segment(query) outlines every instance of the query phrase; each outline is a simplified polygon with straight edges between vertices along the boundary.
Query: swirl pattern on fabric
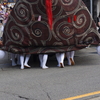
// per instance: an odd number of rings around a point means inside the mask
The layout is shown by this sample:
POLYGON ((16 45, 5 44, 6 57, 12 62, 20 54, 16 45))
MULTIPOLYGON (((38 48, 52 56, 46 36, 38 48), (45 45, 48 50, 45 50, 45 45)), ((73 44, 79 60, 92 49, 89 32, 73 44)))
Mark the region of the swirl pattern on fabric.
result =
POLYGON ((48 23, 48 17, 46 11, 45 0, 19 0, 15 5, 12 11, 6 24, 4 29, 3 40, 4 45, 2 48, 3 50, 14 53, 36 54, 43 53, 48 53, 65 52, 69 51, 82 49, 89 45, 89 44, 98 45, 100 41, 100 37, 98 32, 97 32, 95 23, 92 18, 87 8, 83 2, 82 0, 52 0, 52 18, 53 16, 52 31, 48 23), (41 20, 39 21, 38 22, 38 17, 41 16, 41 20), (33 17, 34 15, 34 19, 33 21, 33 17))

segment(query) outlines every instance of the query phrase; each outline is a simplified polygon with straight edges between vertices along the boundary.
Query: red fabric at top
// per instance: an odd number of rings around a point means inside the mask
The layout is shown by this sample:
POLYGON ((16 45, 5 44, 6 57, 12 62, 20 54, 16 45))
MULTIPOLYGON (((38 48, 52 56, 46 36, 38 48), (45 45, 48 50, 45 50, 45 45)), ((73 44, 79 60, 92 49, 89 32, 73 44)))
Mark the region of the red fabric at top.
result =
POLYGON ((52 0, 45 0, 46 10, 48 18, 48 23, 50 27, 51 31, 52 29, 52 0))

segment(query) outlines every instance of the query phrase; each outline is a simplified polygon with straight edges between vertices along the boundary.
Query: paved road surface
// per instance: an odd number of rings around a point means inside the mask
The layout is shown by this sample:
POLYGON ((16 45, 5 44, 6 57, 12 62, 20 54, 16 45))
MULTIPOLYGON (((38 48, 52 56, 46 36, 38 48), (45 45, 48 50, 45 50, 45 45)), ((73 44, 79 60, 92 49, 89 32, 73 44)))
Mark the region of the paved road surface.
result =
POLYGON ((98 92, 95 94, 96 90, 97 91, 100 91, 100 56, 98 55, 97 55, 95 47, 91 47, 91 48, 82 49, 82 50, 76 52, 75 57, 76 66, 67 66, 67 61, 65 58, 65 68, 59 68, 56 66, 57 64, 55 57, 49 57, 47 65, 49 66, 49 69, 46 69, 44 70, 39 67, 39 62, 37 61, 32 64, 32 62, 30 63, 32 67, 31 69, 26 69, 22 70, 21 71, 20 66, 14 67, 11 66, 11 62, 8 57, 0 61, 0 100, 59 100, 63 99, 68 100, 72 100, 70 99, 66 99, 68 98, 76 96, 82 95, 84 96, 81 98, 77 98, 77 100, 100 100, 100 96, 99 98, 100 93, 98 92), (84 94, 88 94, 86 93, 91 93, 94 95, 87 95, 85 98, 84 94))

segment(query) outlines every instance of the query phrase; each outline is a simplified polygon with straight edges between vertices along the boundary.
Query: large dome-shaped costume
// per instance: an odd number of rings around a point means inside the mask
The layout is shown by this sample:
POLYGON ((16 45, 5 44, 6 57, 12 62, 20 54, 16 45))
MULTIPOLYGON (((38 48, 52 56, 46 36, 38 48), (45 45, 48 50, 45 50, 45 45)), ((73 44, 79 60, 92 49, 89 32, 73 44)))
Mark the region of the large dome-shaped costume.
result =
POLYGON ((66 52, 68 51, 77 50, 84 48, 90 44, 93 44, 98 45, 100 41, 99 33, 97 32, 96 28, 95 23, 92 18, 87 8, 83 2, 81 1, 83 0, 19 0, 15 5, 13 9, 5 26, 4 32, 3 39, 4 46, 2 48, 3 50, 14 53, 21 53, 32 54, 47 53, 66 52), (41 16, 41 20, 39 22, 38 20, 39 16, 41 16), (33 20, 33 15, 35 18, 35 20, 33 20))

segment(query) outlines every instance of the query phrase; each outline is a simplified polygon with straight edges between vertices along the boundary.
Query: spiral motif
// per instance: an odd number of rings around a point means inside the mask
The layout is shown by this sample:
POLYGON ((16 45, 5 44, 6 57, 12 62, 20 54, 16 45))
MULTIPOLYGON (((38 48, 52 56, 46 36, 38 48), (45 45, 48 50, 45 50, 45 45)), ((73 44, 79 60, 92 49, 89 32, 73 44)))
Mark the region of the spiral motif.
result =
POLYGON ((12 40, 20 42, 23 41, 23 37, 24 37, 22 30, 18 27, 14 26, 12 26, 10 30, 11 32, 11 36, 12 40))
POLYGON ((74 34, 74 27, 70 22, 69 24, 66 20, 66 16, 65 18, 61 18, 57 20, 56 21, 54 25, 54 31, 57 36, 62 39, 65 40, 69 37, 74 34))
MULTIPOLYGON (((40 29, 36 29, 35 31, 34 29, 34 35, 37 37, 41 37, 42 35, 42 33, 40 29)), ((32 31, 33 31, 33 30, 32 29, 32 31)))
POLYGON ((74 12, 79 8, 81 1, 79 0, 61 0, 62 4, 62 5, 64 9, 68 15, 73 13, 74 12), (73 7, 73 5, 74 5, 74 6, 73 7), (70 9, 69 10, 69 8, 70 8, 70 9))
POLYGON ((19 2, 15 5, 14 10, 14 12, 15 16, 14 21, 18 24, 22 26, 29 25, 30 21, 31 23, 32 13, 29 12, 31 12, 31 8, 29 4, 27 3, 23 3, 23 4, 19 2))
POLYGON ((51 36, 50 31, 45 22, 34 22, 31 26, 31 31, 33 40, 35 38, 37 39, 35 39, 37 42, 38 44, 38 40, 40 43, 39 39, 40 40, 45 43, 42 44, 46 43, 46 41, 50 41, 51 40, 51 36), (44 35, 45 33, 45 37, 44 35))
POLYGON ((23 32, 21 28, 15 25, 14 24, 11 28, 10 26, 14 23, 11 21, 10 20, 8 24, 7 22, 6 28, 7 27, 6 33, 10 33, 8 34, 7 34, 10 40, 16 42, 17 44, 22 43, 22 42, 24 38, 23 32))
POLYGON ((76 20, 77 24, 76 22, 77 25, 75 25, 77 28, 81 28, 85 26, 87 19, 86 21, 86 16, 84 14, 80 14, 82 15, 77 16, 77 22, 76 20))
POLYGON ((73 24, 76 29, 77 29, 77 33, 75 34, 80 34, 84 33, 87 29, 89 29, 92 24, 91 16, 90 15, 85 8, 80 8, 77 12, 76 10, 75 16, 76 14, 77 18, 75 22, 73 18, 73 24))
POLYGON ((59 3, 58 0, 52 0, 52 5, 53 17, 56 18, 56 17, 61 15, 63 11, 62 7, 57 7, 56 5, 59 3))
POLYGON ((45 4, 45 0, 41 0, 40 2, 39 0, 39 4, 38 2, 36 7, 37 7, 36 11, 37 9, 36 13, 40 14, 38 15, 43 15, 45 19, 46 15, 46 9, 45 4))
POLYGON ((63 39, 64 40, 65 38, 65 41, 67 37, 72 35, 73 33, 74 35, 74 29, 72 25, 66 22, 61 22, 63 23, 60 23, 56 29, 57 32, 59 37, 63 39))
POLYGON ((89 44, 96 40, 94 36, 94 32, 96 35, 96 33, 95 29, 91 28, 89 28, 84 34, 81 38, 82 39, 79 41, 84 41, 85 44, 89 44))

